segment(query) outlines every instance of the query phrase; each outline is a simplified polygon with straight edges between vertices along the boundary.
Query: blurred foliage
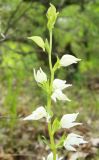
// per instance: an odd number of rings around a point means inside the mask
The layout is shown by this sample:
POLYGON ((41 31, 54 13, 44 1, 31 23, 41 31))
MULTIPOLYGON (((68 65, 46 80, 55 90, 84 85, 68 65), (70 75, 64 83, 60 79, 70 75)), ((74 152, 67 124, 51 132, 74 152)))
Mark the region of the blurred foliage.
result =
MULTIPOLYGON (((98 89, 98 82, 99 66, 98 68, 99 60, 99 44, 98 46, 99 38, 99 1, 97 0, 49 0, 46 1, 42 0, 37 1, 37 0, 1 0, 0 3, 0 75, 1 73, 0 80, 3 85, 2 90, 2 96, 5 95, 3 106, 8 114, 16 116, 17 108, 19 104, 19 98, 24 91, 26 95, 25 88, 29 88, 31 96, 31 100, 36 94, 32 91, 40 92, 37 90, 32 90, 32 83, 35 87, 33 80, 32 71, 33 67, 37 68, 40 66, 45 67, 46 72, 47 70, 48 62, 45 53, 31 41, 26 38, 35 35, 41 36, 45 39, 48 35, 47 34, 47 22, 46 13, 49 3, 53 3, 57 8, 60 13, 58 17, 54 32, 53 39, 53 64, 56 60, 56 56, 59 55, 60 58, 64 54, 68 53, 76 56, 82 59, 82 61, 79 65, 74 65, 69 69, 61 69, 57 76, 60 77, 67 78, 68 81, 73 82, 80 87, 83 85, 90 88, 95 84, 98 89), (5 90, 6 88, 6 94, 5 90)), ((34 106, 40 98, 36 98, 33 106, 34 106)), ((45 95, 38 93, 41 97, 41 100, 45 95)))
MULTIPOLYGON (((21 120, 19 124, 18 118, 23 117, 32 111, 36 106, 41 105, 45 105, 46 97, 41 91, 37 88, 33 79, 33 67, 37 68, 40 66, 49 74, 47 67, 48 66, 48 62, 46 54, 30 40, 26 37, 35 36, 40 36, 44 39, 48 36, 47 32, 47 23, 46 12, 49 6, 49 2, 55 5, 60 14, 59 15, 55 26, 53 38, 53 64, 55 63, 57 54, 60 58, 64 54, 68 53, 76 56, 82 59, 81 63, 71 66, 69 69, 61 68, 57 75, 58 78, 66 79, 69 83, 73 83, 72 92, 68 90, 66 94, 72 99, 71 103, 62 104, 58 103, 56 111, 56 106, 53 108, 58 116, 60 116, 64 113, 68 112, 80 112, 80 118, 83 119, 83 122, 87 122, 91 124, 92 128, 92 134, 97 132, 98 128, 96 122, 99 116, 99 57, 99 0, 31 0, 0 0, 0 91, 0 127, 1 131, 0 138, 1 143, 6 149, 12 147, 16 150, 16 153, 21 153, 22 148, 26 148, 23 153, 27 151, 26 147, 33 151, 34 146, 32 142, 34 141, 34 133, 33 126, 28 128, 26 123, 25 127, 21 122, 21 120), (27 128, 27 132, 31 132, 30 139, 25 132, 27 128), (7 137, 12 136, 13 140, 7 137), (9 127, 11 131, 9 135, 9 127), (31 136, 33 139, 31 142, 31 136), (1 117, 4 116, 4 119, 1 117), (19 129, 15 128, 19 127, 19 129), (22 139, 20 138, 22 135, 22 139), (27 143, 29 140, 29 144, 27 143)), ((99 155, 97 154, 96 158, 91 159, 97 160, 99 159, 99 155)), ((40 129, 38 134, 36 133, 36 139, 39 133, 41 135, 40 129)), ((38 124, 34 123, 34 127, 38 124)), ((0 154, 1 152, 1 145, 0 147, 0 154)), ((13 153, 12 149, 10 152, 13 153)))
MULTIPOLYGON (((90 70, 90 73, 94 68, 96 72, 98 71, 97 66, 99 55, 98 50, 99 52, 99 44, 98 46, 99 38, 99 1, 97 0, 78 0, 80 1, 74 0, 64 0, 58 1, 54 0, 50 2, 57 6, 57 8, 60 12, 54 32, 54 36, 53 37, 54 41, 54 45, 53 62, 54 60, 54 55, 60 54, 69 53, 73 54, 83 59, 83 61, 79 67, 81 72, 86 72, 90 70)), ((7 0, 5 1, 1 0, 0 4, 1 6, 0 10, 1 18, 0 17, 1 28, 0 26, 1 37, 0 41, 2 46, 0 57, 2 63, 4 63, 2 57, 6 51, 7 57, 8 57, 10 51, 12 50, 15 55, 19 54, 20 55, 25 55, 34 54, 36 53, 39 60, 44 60, 45 56, 39 48, 32 44, 33 43, 26 39, 28 38, 26 37, 34 35, 43 36, 45 39, 47 35, 46 26, 46 21, 47 21, 45 13, 49 4, 49 1, 44 2, 46 1, 19 0, 17 1, 13 0, 11 1, 7 0)), ((12 63, 10 59, 8 63, 12 63)), ((16 60, 18 57, 14 56, 14 58, 16 57, 16 60)))

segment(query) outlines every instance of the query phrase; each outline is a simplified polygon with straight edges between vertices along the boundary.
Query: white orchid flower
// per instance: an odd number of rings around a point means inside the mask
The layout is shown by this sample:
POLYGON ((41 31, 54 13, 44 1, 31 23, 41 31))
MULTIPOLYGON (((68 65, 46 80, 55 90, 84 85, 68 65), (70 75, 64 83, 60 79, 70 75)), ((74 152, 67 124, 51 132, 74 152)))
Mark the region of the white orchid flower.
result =
POLYGON ((74 63, 76 63, 82 59, 79 59, 74 56, 67 54, 65 56, 64 54, 60 60, 60 65, 64 67, 68 66, 74 63))
POLYGON ((42 106, 38 107, 35 111, 31 112, 33 113, 23 119, 24 120, 38 120, 42 118, 46 118, 47 122, 49 121, 51 117, 49 115, 46 111, 44 107, 42 106))
POLYGON ((74 113, 72 114, 67 114, 63 116, 60 122, 61 127, 63 128, 67 128, 67 129, 77 125, 81 125, 83 123, 81 123, 74 122, 76 119, 79 113, 74 113))
POLYGON ((53 90, 60 89, 58 90, 62 90, 73 85, 69 84, 66 84, 66 80, 56 79, 54 79, 53 84, 53 90))
MULTIPOLYGON (((47 160, 53 160, 53 153, 52 152, 47 156, 47 160)), ((62 160, 64 158, 62 157, 58 158, 58 155, 56 155, 56 160, 62 160)), ((46 160, 44 156, 43 159, 44 160, 46 160)))
POLYGON ((61 90, 57 89, 53 92, 53 93, 51 97, 55 103, 57 99, 59 100, 66 101, 70 101, 70 99, 64 94, 63 94, 61 90))
POLYGON ((37 71, 37 74, 34 68, 34 76, 35 80, 39 83, 42 83, 47 81, 47 76, 43 71, 41 68, 37 71))
POLYGON ((72 133, 70 133, 67 137, 65 141, 64 142, 64 147, 69 151, 76 151, 76 148, 75 150, 74 145, 79 146, 80 144, 84 144, 88 142, 84 140, 83 141, 83 137, 79 135, 72 133))

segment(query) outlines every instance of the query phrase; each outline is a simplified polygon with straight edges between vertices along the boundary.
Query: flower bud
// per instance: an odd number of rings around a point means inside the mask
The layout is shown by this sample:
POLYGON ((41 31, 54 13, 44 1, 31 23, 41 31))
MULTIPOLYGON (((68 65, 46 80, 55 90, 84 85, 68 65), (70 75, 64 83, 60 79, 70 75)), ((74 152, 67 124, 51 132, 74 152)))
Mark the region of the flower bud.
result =
POLYGON ((37 71, 37 74, 34 68, 34 76, 35 80, 39 83, 42 83, 47 81, 47 76, 43 71, 41 68, 37 71))
POLYGON ((59 13, 55 11, 57 10, 56 9, 54 5, 50 4, 50 6, 47 12, 47 16, 48 20, 47 26, 50 32, 54 27, 54 25, 56 21, 57 17, 59 13))
POLYGON ((65 67, 70 65, 74 63, 76 63, 82 59, 79 59, 74 56, 67 54, 65 56, 64 54, 60 60, 60 66, 61 66, 65 67))

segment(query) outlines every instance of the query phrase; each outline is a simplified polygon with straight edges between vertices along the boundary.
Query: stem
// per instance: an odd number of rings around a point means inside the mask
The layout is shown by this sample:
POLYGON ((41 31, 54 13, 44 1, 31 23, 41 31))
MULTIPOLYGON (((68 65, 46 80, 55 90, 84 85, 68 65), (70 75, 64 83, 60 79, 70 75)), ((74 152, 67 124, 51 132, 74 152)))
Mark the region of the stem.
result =
MULTIPOLYGON (((56 148, 54 140, 54 135, 52 133, 52 129, 51 122, 49 122, 48 125, 49 136, 50 138, 51 147, 53 154, 53 160, 56 160, 56 148)), ((50 96, 47 100, 47 107, 49 108, 51 105, 51 100, 50 96), (50 106, 49 107, 49 105, 50 105, 50 106)))
POLYGON ((56 160, 56 149, 54 140, 54 136, 52 134, 51 122, 49 123, 48 124, 49 135, 50 137, 51 147, 53 154, 53 160, 56 160))
MULTIPOLYGON (((50 50, 48 60, 49 58, 49 65, 51 77, 50 80, 50 85, 49 92, 47 96, 47 107, 50 112, 51 109, 51 99, 52 89, 52 85, 54 78, 54 73, 52 65, 51 52, 52 54, 52 31, 50 31, 50 50)), ((54 135, 52 133, 52 129, 51 120, 48 124, 48 130, 50 139, 51 147, 53 154, 53 160, 56 160, 56 148, 54 139, 54 135)))
POLYGON ((50 31, 50 47, 49 58, 49 62, 50 72, 52 72, 52 62, 51 58, 52 46, 52 31, 50 31))

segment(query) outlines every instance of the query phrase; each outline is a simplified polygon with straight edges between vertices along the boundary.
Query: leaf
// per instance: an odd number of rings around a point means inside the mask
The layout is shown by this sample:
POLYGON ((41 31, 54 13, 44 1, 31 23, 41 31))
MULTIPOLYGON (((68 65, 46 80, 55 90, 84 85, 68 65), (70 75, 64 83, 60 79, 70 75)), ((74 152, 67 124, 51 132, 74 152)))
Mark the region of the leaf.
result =
POLYGON ((48 40, 46 38, 45 43, 45 48, 49 55, 50 51, 50 48, 48 40))
POLYGON ((66 135, 64 133, 63 135, 59 141, 58 142, 56 146, 58 148, 59 148, 63 147, 64 139, 65 141, 66 135))
POLYGON ((60 68, 60 60, 57 55, 57 59, 56 63, 55 63, 53 68, 54 72, 59 68, 60 68))
POLYGON ((28 39, 30 39, 34 41, 37 45, 43 49, 44 52, 45 50, 45 44, 42 38, 38 36, 31 36, 33 37, 28 37, 28 39))
POLYGON ((56 118, 53 123, 52 126, 52 134, 54 134, 60 127, 60 123, 58 119, 56 118))
POLYGON ((43 142, 44 143, 50 147, 50 145, 48 141, 45 136, 40 137, 43 139, 41 139, 43 142))

